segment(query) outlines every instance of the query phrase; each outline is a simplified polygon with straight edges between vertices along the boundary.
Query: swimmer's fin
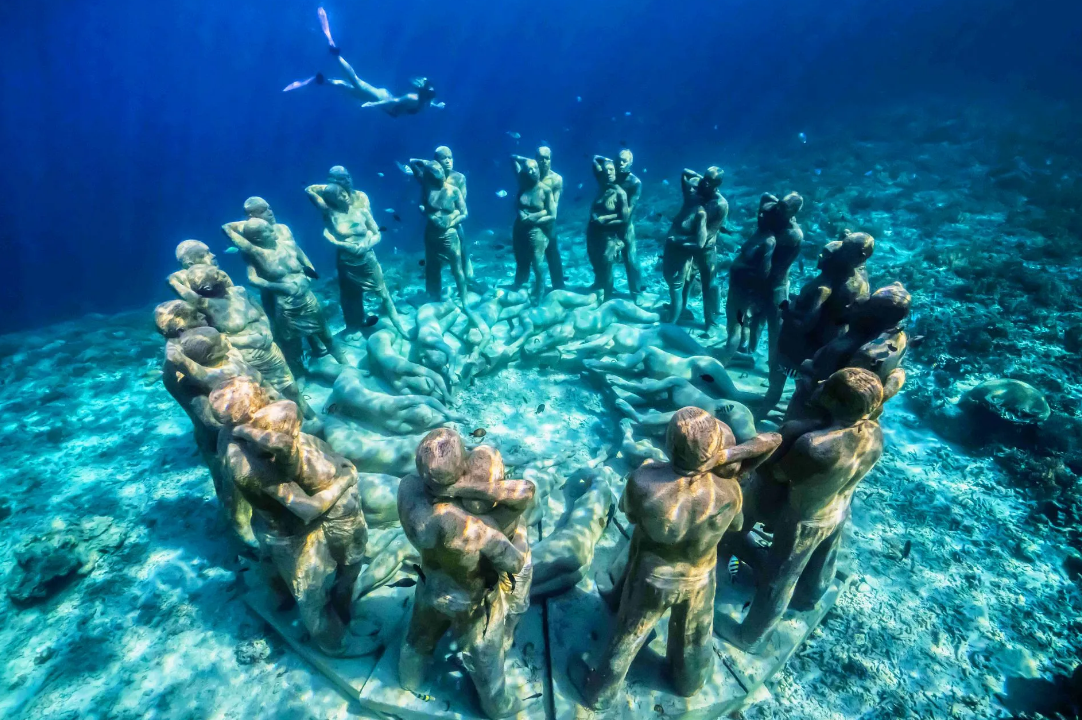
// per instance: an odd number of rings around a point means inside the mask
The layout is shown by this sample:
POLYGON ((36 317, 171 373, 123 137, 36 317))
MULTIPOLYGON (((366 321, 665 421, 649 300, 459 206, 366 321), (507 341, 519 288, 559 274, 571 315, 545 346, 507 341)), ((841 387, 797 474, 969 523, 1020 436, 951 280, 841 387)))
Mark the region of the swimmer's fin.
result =
POLYGON ((287 92, 301 88, 310 84, 314 81, 320 84, 319 79, 323 76, 318 75, 304 80, 296 81, 290 84, 283 89, 283 92, 287 92))
POLYGON ((322 30, 328 41, 332 52, 336 51, 338 49, 332 37, 327 16, 325 9, 322 6, 318 8, 318 13, 322 30))

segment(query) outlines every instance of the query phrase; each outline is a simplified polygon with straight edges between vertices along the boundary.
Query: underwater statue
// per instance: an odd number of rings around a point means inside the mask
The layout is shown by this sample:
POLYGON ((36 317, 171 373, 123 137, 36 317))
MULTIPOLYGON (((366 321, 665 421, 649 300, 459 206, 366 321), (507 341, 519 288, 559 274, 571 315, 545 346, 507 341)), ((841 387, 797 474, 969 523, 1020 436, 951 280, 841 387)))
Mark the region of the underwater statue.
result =
POLYGON ((429 395, 434 396, 446 402, 451 399, 451 393, 444 375, 409 359, 413 345, 409 341, 388 330, 381 330, 369 336, 367 343, 367 361, 372 372, 386 382, 396 393, 404 395, 429 395))
POLYGON ((667 431, 666 442, 670 463, 648 461, 629 475, 619 506, 634 526, 626 570, 618 583, 619 609, 613 635, 591 669, 583 658, 573 658, 569 673, 586 706, 599 712, 611 706, 621 689, 629 667, 657 623, 670 610, 667 658, 675 692, 688 697, 699 691, 711 675, 714 657, 713 632, 717 555, 717 545, 731 525, 740 526, 742 495, 738 479, 764 461, 782 441, 777 434, 765 433, 738 445, 728 427, 700 408, 683 408, 674 414, 667 431))
POLYGON ((426 77, 416 77, 411 80, 412 91, 397 97, 386 88, 378 88, 366 82, 359 77, 352 66, 342 57, 340 48, 334 42, 326 13, 321 6, 318 13, 323 33, 328 41, 330 54, 337 60, 347 79, 326 78, 321 72, 304 80, 294 81, 284 88, 282 92, 290 92, 314 83, 318 85, 328 84, 342 89, 351 97, 360 101, 362 108, 378 108, 392 117, 417 114, 428 107, 442 109, 446 104, 435 101, 436 89, 426 77))
POLYGON ((719 305, 718 289, 716 285, 717 254, 716 243, 718 233, 724 229, 729 210, 727 201, 719 192, 724 173, 718 167, 709 167, 703 175, 686 168, 680 177, 684 202, 672 224, 663 249, 662 259, 663 273, 670 290, 670 322, 679 323, 685 309, 694 273, 698 271, 702 288, 705 324, 708 332, 714 327, 719 305))
POLYGON ((565 285, 565 280, 562 268, 562 260, 558 245, 558 235, 556 229, 556 222, 559 204, 563 190, 563 177, 552 169, 552 150, 546 146, 541 146, 536 152, 535 158, 538 168, 539 181, 550 190, 552 195, 552 222, 543 225, 542 229, 548 239, 548 243, 545 249, 545 259, 549 269, 551 285, 555 289, 562 289, 565 285))
POLYGON ((453 392, 451 372, 452 364, 457 357, 456 351, 445 341, 444 336, 463 313, 455 303, 448 301, 424 304, 418 309, 415 319, 415 325, 410 354, 411 360, 437 373, 444 379, 449 395, 453 392))
POLYGON ((306 407, 293 375, 282 352, 273 339, 269 321, 262 308, 251 299, 245 288, 234 286, 225 272, 213 265, 194 265, 184 271, 185 281, 173 286, 180 297, 204 314, 210 326, 221 332, 247 363, 259 371, 263 380, 285 398, 297 403, 305 411, 306 407))
POLYGON ((794 375, 805 360, 809 359, 821 348, 845 332, 845 316, 852 305, 866 300, 869 296, 869 285, 865 263, 874 251, 875 239, 865 233, 852 233, 846 230, 840 240, 830 242, 823 248, 818 261, 819 274, 802 287, 799 294, 783 302, 781 308, 781 322, 774 364, 769 368, 768 391, 757 408, 757 414, 765 414, 774 408, 783 392, 786 377, 794 375))
POLYGON ((628 215, 623 238, 623 248, 621 252, 621 257, 624 264, 630 294, 633 300, 636 299, 641 289, 641 270, 638 259, 637 250, 637 242, 634 223, 634 211, 641 195, 642 184, 640 180, 631 170, 633 163, 633 155, 631 151, 625 148, 619 152, 616 162, 616 180, 625 193, 628 205, 628 215))
MULTIPOLYGON (((466 209, 467 195, 467 180, 464 174, 454 169, 454 159, 451 149, 446 146, 438 146, 434 153, 434 158, 443 169, 445 176, 445 181, 456 188, 459 192, 461 197, 461 205, 463 209, 463 219, 469 214, 466 209)), ((465 277, 469 280, 474 277, 474 271, 468 248, 464 231, 461 220, 456 227, 458 233, 461 250, 462 266, 465 277)))
POLYGON ((715 398, 708 394, 691 382, 680 377, 667 377, 660 380, 646 379, 635 381, 609 375, 603 378, 615 396, 615 406, 626 416, 638 424, 643 431, 653 435, 664 433, 674 412, 681 408, 694 407, 704 410, 723 422, 732 430, 739 442, 744 442, 756 434, 753 415, 749 409, 741 403, 727 397, 715 398), (640 413, 635 408, 645 406, 655 412, 640 413))
MULTIPOLYGON (((375 318, 369 321, 364 308, 364 292, 374 293, 380 298, 384 314, 396 330, 404 335, 405 331, 390 293, 385 283, 382 269, 373 249, 381 241, 381 233, 370 209, 344 187, 332 181, 322 186, 311 185, 305 190, 313 203, 320 211, 324 220, 324 236, 336 249, 336 261, 342 311, 347 335, 358 335, 363 328, 374 324, 375 318)), ((362 202, 367 205, 367 196, 362 202)))
MULTIPOLYGON (((532 268, 534 279, 533 291, 531 295, 533 304, 539 304, 544 294, 544 275, 543 270, 550 233, 556 217, 556 204, 553 192, 547 184, 541 183, 537 161, 514 154, 512 158, 519 187, 516 202, 517 213, 513 228, 512 241, 516 270, 512 290, 518 290, 528 281, 532 268)), ((550 261, 550 276, 553 267, 550 261)))
POLYGON ((752 566, 756 571, 756 592, 746 615, 740 624, 721 614, 716 619, 718 634, 734 646, 756 653, 766 642, 788 608, 807 611, 816 605, 834 580, 837 558, 855 489, 860 480, 875 466, 883 452, 883 432, 874 419, 882 404, 883 388, 875 374, 860 368, 846 368, 833 373, 816 392, 811 402, 821 410, 820 418, 785 423, 780 430, 783 445, 761 468, 746 491, 744 532, 750 531, 756 522, 765 522, 773 531, 773 541, 765 557, 752 566))
POLYGON ((391 395, 368 388, 359 372, 347 368, 339 375, 334 384, 328 407, 334 406, 338 413, 356 420, 374 431, 396 435, 409 435, 439 427, 449 422, 465 422, 465 418, 449 409, 435 398, 424 395, 391 395))
MULTIPOLYGON (((252 196, 245 201, 243 208, 247 219, 259 219, 268 223, 274 231, 277 244, 293 253, 301 267, 303 273, 311 279, 318 279, 319 276, 313 265, 297 242, 290 228, 286 225, 277 221, 276 216, 266 200, 257 196, 252 196)), ((239 248, 243 252, 243 248, 239 248)))
POLYGON ((587 254, 595 277, 592 289, 601 291, 603 300, 611 300, 613 295, 613 264, 621 257, 627 221, 630 211, 626 194, 617 182, 615 164, 611 159, 595 155, 593 162, 593 171, 599 187, 598 192, 591 206, 586 235, 587 254))
POLYGON ((228 223, 222 227, 226 235, 239 249, 248 265, 248 279, 251 284, 268 293, 272 299, 275 338, 294 372, 304 372, 301 341, 307 337, 313 356, 320 357, 329 353, 341 364, 347 362, 333 341, 320 304, 310 287, 310 279, 295 244, 282 241, 274 226, 259 217, 243 222, 228 223))
MULTIPOLYGON (((187 375, 182 369, 182 365, 171 361, 167 356, 162 367, 162 382, 168 393, 181 407, 191 420, 197 447, 208 465, 214 461, 218 434, 220 426, 210 410, 206 392, 197 384, 186 380, 187 375)), ((208 327, 205 316, 188 303, 179 299, 159 304, 155 310, 155 323, 158 330, 167 340, 173 340, 194 329, 208 327)))
POLYGON ((173 273, 167 278, 167 282, 170 286, 179 296, 183 297, 183 291, 193 289, 190 285, 187 270, 196 265, 208 265, 217 266, 216 256, 212 253, 207 245, 197 240, 190 239, 183 241, 177 245, 175 255, 182 269, 173 273))
POLYGON ((744 336, 744 330, 753 330, 748 352, 754 352, 758 339, 758 328, 765 323, 768 331, 768 357, 772 358, 777 346, 781 323, 780 304, 789 298, 789 277, 791 265, 799 257, 804 234, 794 218, 803 206, 803 198, 793 191, 780 200, 771 194, 764 194, 760 199, 756 230, 739 250, 730 269, 729 287, 726 308, 728 338, 722 359, 727 362, 748 340, 744 336))
POLYGON ((433 301, 442 300, 442 267, 445 262, 455 280, 461 306, 465 307, 467 286, 462 257, 461 243, 457 227, 468 215, 463 194, 455 185, 446 182, 443 168, 438 162, 430 160, 410 159, 409 164, 422 189, 422 211, 426 218, 424 239, 426 292, 433 301))
POLYGON ((603 466, 597 470, 589 469, 578 471, 567 480, 564 489, 567 510, 554 529, 532 548, 533 576, 532 597, 546 597, 566 592, 579 583, 590 569, 596 545, 608 524, 610 513, 614 503, 612 482, 618 479, 610 468, 603 466))
POLYGON ((838 370, 847 367, 863 368, 876 374, 883 385, 883 404, 899 393, 907 377, 901 365, 909 346, 908 337, 903 327, 911 306, 911 296, 900 283, 896 282, 875 291, 867 300, 853 304, 845 315, 846 332, 819 350, 810 361, 804 361, 797 377, 795 390, 786 410, 785 420, 801 419, 809 415, 808 402, 820 384, 838 370))
POLYGON ((348 625, 353 582, 360 572, 368 532, 357 487, 357 471, 347 459, 333 452, 325 442, 301 432, 301 418, 296 404, 285 400, 261 406, 251 383, 238 382, 221 387, 211 395, 211 404, 224 426, 219 441, 219 453, 227 479, 252 507, 252 529, 260 545, 295 600, 301 619, 318 649, 331 656, 351 656, 373 651, 372 640, 351 635, 348 625))
POLYGON ((405 534, 421 555, 420 578, 416 588, 412 614, 399 659, 399 680, 404 689, 415 691, 423 686, 427 666, 442 636, 450 631, 462 655, 464 666, 476 688, 483 712, 490 718, 507 717, 521 710, 521 701, 506 688, 505 658, 512 639, 507 627, 519 602, 513 595, 509 578, 522 574, 528 563, 528 549, 516 544, 521 537, 516 526, 519 517, 534 496, 534 484, 524 480, 504 480, 497 452, 489 449, 479 459, 480 468, 473 468, 459 435, 445 428, 426 435, 416 452, 416 472, 401 479, 397 505, 405 534), (506 530, 513 528, 512 538, 506 530))

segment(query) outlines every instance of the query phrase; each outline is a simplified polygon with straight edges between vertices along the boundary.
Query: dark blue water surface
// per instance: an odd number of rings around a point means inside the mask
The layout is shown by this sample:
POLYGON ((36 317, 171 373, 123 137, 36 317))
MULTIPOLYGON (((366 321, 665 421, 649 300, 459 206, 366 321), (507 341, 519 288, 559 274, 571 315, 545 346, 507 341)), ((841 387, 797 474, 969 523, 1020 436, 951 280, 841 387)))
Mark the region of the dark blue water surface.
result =
POLYGON ((471 228, 507 228, 511 210, 495 193, 514 184, 506 157, 548 141, 569 184, 590 180, 586 154, 616 152, 622 139, 636 151, 638 168, 672 176, 686 165, 705 166, 756 144, 796 141, 797 133, 828 125, 860 129, 862 109, 887 103, 917 102, 928 93, 1017 93, 1059 102, 1077 97, 1081 64, 1082 3, 994 0, 813 0, 803 3, 767 3, 753 0, 482 2, 328 0, 326 4, 339 45, 364 78, 398 90, 415 74, 430 75, 448 109, 396 120, 358 107, 329 88, 312 87, 284 95, 280 88, 319 69, 334 72, 311 0, 189 0, 177 2, 63 0, 50 3, 3 3, 0 9, 0 301, 0 332, 94 312, 137 307, 165 296, 161 278, 173 268, 172 249, 181 238, 198 237, 223 250, 220 223, 239 217, 241 202, 252 193, 265 196, 329 274, 331 249, 319 240, 319 219, 300 190, 343 162, 373 199, 379 221, 395 228, 384 243, 414 250, 420 245, 414 183, 394 166, 412 155, 427 157, 438 143, 450 144, 471 182, 471 228), (396 208, 405 222, 396 225, 383 208, 396 208))

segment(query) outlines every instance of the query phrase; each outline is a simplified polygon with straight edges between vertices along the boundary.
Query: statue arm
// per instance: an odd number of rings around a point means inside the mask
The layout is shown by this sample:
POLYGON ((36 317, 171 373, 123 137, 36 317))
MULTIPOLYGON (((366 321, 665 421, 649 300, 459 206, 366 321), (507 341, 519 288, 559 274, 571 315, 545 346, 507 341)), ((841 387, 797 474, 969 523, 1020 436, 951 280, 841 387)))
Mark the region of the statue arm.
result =
POLYGON ((223 225, 222 229, 227 238, 241 251, 247 254, 251 253, 255 250, 255 246, 243 237, 239 229, 243 222, 231 222, 223 225))
POLYGON ((526 480, 505 480, 477 479, 466 477, 456 482, 444 491, 444 495, 461 499, 477 500, 499 504, 511 510, 517 511, 524 510, 535 495, 536 487, 533 482, 526 480))
POLYGON ((193 381, 208 390, 212 389, 207 386, 210 378, 210 374, 207 369, 191 360, 184 352, 179 343, 173 339, 166 343, 166 359, 178 368, 193 381))
POLYGON ((318 279, 319 275, 308 257, 300 246, 294 242, 294 246, 297 257, 302 266, 306 276, 313 279, 318 279))
POLYGON ((525 564, 525 554, 518 550, 508 538, 498 531, 476 520, 481 528, 481 541, 480 554, 489 560, 498 571, 508 573, 520 573, 525 564))
POLYGON ((627 199, 629 210, 629 215, 633 212, 641 195, 642 183, 636 179, 636 181, 632 186, 631 191, 627 193, 627 199))
POLYGON ((748 441, 727 449, 721 453, 718 464, 719 466, 737 462, 741 464, 739 474, 743 474, 749 472, 767 460, 780 445, 783 437, 777 433, 769 432, 760 434, 748 441))
POLYGON ((312 203, 323 213, 328 213, 329 209, 321 194, 326 187, 326 185, 318 184, 314 184, 306 187, 305 191, 312 203))
POLYGON ((379 225, 375 220, 371 211, 366 206, 365 213, 365 225, 368 232, 368 237, 370 241, 368 245, 369 250, 381 242, 382 237, 379 225))
POLYGON ((179 298, 195 306, 200 309, 205 305, 205 300, 188 286, 183 280, 184 275, 184 271, 178 271, 168 275, 167 282, 179 298))
POLYGON ((681 181, 682 189, 685 195, 691 192, 692 188, 692 181, 695 180, 701 179, 701 175, 693 170, 685 168, 681 174, 681 181))
POLYGON ((356 483, 356 475, 338 478, 328 487, 312 495, 307 494, 297 483, 291 481, 267 488, 263 491, 271 496, 306 524, 311 523, 329 510, 350 487, 356 483))
POLYGON ((548 225, 554 223, 556 218, 556 212, 557 208, 555 196, 551 189, 545 187, 544 200, 545 209, 536 215, 541 216, 535 221, 540 225, 548 225))
POLYGON ((458 190, 457 192, 455 204, 455 211, 457 215, 453 225, 456 226, 460 224, 468 218, 468 211, 465 199, 465 194, 462 190, 458 190))
POLYGON ((264 279, 260 277, 253 266, 248 266, 247 276, 250 283, 257 288, 269 290, 283 294, 291 294, 292 289, 288 284, 270 281, 264 279))

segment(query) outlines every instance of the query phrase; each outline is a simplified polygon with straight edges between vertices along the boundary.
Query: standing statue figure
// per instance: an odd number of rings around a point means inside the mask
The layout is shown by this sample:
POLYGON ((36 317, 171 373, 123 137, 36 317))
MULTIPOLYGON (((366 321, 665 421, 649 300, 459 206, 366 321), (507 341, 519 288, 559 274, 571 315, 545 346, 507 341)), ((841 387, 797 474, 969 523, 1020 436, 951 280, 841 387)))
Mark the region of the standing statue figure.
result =
POLYGON ((366 196, 362 193, 363 202, 350 190, 332 181, 321 186, 313 185, 306 188, 308 196, 321 213, 325 223, 324 236, 336 249, 340 299, 347 336, 359 334, 363 328, 374 324, 375 317, 369 322, 364 309, 364 292, 374 293, 380 297, 384 314, 399 333, 406 334, 384 279, 382 268, 373 249, 381 240, 380 228, 372 215, 366 196))
POLYGON ((357 471, 349 461, 333 452, 325 442, 302 432, 298 407, 288 400, 263 405, 256 388, 251 382, 233 381, 212 392, 210 402, 223 426, 217 447, 226 479, 252 507, 252 532, 296 601, 300 617, 319 650, 333 656, 350 656, 372 651, 371 641, 350 634, 347 627, 353 582, 359 573, 367 539, 367 529, 357 488, 357 471))
POLYGON ((442 166, 436 160, 410 159, 409 164, 422 189, 421 210, 427 219, 424 238, 426 292, 434 302, 442 300, 442 267, 445 262, 454 277, 461 306, 465 309, 467 285, 463 267, 461 243, 457 226, 468 216, 463 194, 455 185, 448 183, 442 166))
POLYGON ((294 373, 304 373, 302 339, 307 338, 315 357, 330 353, 340 364, 347 362, 333 341, 320 304, 312 291, 301 253, 294 243, 285 241, 271 224, 259 217, 247 221, 227 223, 222 230, 241 252, 248 265, 248 279, 251 284, 270 294, 276 338, 294 373))
POLYGON ((446 178, 446 182, 457 188, 461 196, 463 216, 457 226, 461 250, 463 272, 468 281, 474 277, 474 271, 467 244, 462 222, 468 214, 466 203, 467 199, 467 183, 466 176, 462 173, 454 170, 454 161, 451 149, 446 146, 440 146, 435 149, 434 158, 442 167, 446 178))
POLYGON ((535 158, 537 163, 540 182, 550 190, 553 198, 553 206, 551 211, 552 221, 542 227, 548 241, 545 251, 545 258, 549 268, 550 278, 553 289, 563 289, 565 284, 555 222, 557 217, 559 204, 563 190, 563 178, 552 169, 552 150, 546 146, 538 147, 535 158))
POLYGON ((631 172, 633 161, 633 155, 631 151, 625 148, 619 152, 616 163, 616 181, 626 194, 628 206, 628 216, 623 239, 624 246, 622 252, 622 258, 625 268, 629 291, 633 300, 637 298, 642 286, 641 271, 637 254, 637 243, 633 218, 635 209, 641 194, 642 183, 638 177, 631 172))
POLYGON ((850 306, 868 299, 870 289, 865 263, 874 251, 874 238, 866 233, 852 233, 846 230, 840 240, 830 242, 823 248, 818 261, 819 275, 804 285, 797 296, 781 303, 781 322, 774 362, 769 369, 768 391, 756 411, 759 416, 772 410, 783 394, 786 377, 795 375, 804 361, 810 359, 820 349, 845 332, 845 318, 850 306))
POLYGON ((503 479, 497 451, 489 450, 481 465, 496 472, 475 472, 458 433, 442 428, 427 434, 416 451, 416 474, 404 476, 399 487, 398 509, 404 532, 421 555, 420 578, 416 588, 412 615, 399 660, 399 679, 404 688, 415 692, 423 685, 426 668, 441 637, 449 630, 463 656, 463 663, 478 692, 482 709, 490 719, 511 716, 521 710, 521 702, 506 687, 505 658, 511 642, 507 624, 517 605, 509 577, 522 575, 527 567, 528 551, 524 551, 515 523, 533 497, 536 487, 529 481, 503 479))
POLYGON ((593 170, 599 186, 597 195, 592 203, 586 234, 587 254, 594 273, 595 280, 591 290, 601 290, 604 301, 611 300, 614 292, 613 281, 613 265, 621 256, 626 227, 630 212, 626 194, 617 182, 615 163, 611 159, 596 155, 593 159, 593 170))
MULTIPOLYGON (((542 267, 546 257, 546 251, 550 241, 549 236, 556 217, 555 195, 548 185, 540 181, 539 166, 537 161, 514 154, 512 159, 520 188, 516 200, 517 215, 513 227, 512 242, 516 265, 516 270, 512 290, 518 290, 525 284, 533 269, 534 283, 531 301, 535 305, 539 304, 544 294, 544 276, 542 267)), ((554 271, 554 266, 550 260, 550 277, 554 271)))
POLYGON ((758 569, 756 594, 743 621, 738 624, 722 614, 716 619, 719 635, 732 644, 753 653, 760 650, 788 609, 811 610, 828 590, 836 571, 836 562, 856 485, 879 460, 883 452, 883 432, 874 419, 882 403, 883 387, 875 374, 860 368, 846 368, 831 375, 818 390, 812 402, 822 411, 822 418, 789 422, 781 427, 782 446, 769 463, 761 468, 748 491, 745 527, 748 531, 760 520, 773 526, 773 541, 762 567, 758 569))
POLYGON ((273 339, 269 320, 261 307, 252 301, 245 288, 234 286, 225 272, 213 265, 194 265, 185 272, 185 282, 173 285, 179 296, 206 316, 209 325, 224 335, 247 363, 259 371, 264 381, 285 398, 297 403, 303 409, 307 408, 282 352, 273 339))
POLYGON ((711 674, 714 655, 712 641, 718 543, 731 525, 740 528, 742 499, 739 478, 765 460, 781 442, 780 436, 768 432, 738 446, 730 429, 704 410, 688 407, 677 412, 669 423, 666 442, 670 463, 647 461, 629 476, 619 505, 634 527, 626 569, 615 590, 621 598, 613 636, 593 669, 581 657, 573 659, 569 673, 587 707, 601 712, 615 701, 632 662, 665 612, 670 610, 667 656, 675 691, 688 697, 700 690, 711 674))
POLYGON ((678 323, 685 309, 694 272, 698 270, 702 288, 705 326, 708 332, 715 326, 719 303, 716 275, 717 259, 716 242, 718 233, 723 231, 728 214, 728 202, 719 192, 724 173, 719 168, 711 166, 702 176, 689 168, 682 171, 681 180, 684 202, 673 222, 663 250, 663 273, 670 290, 670 322, 678 323))
POLYGON ((789 297, 789 276, 791 266, 799 255, 804 234, 794 218, 803 205, 803 198, 793 191, 780 200, 775 195, 765 194, 761 196, 757 220, 758 228, 739 250, 730 269, 730 279, 726 308, 728 337, 722 360, 727 363, 748 339, 744 337, 744 331, 751 329, 751 339, 746 350, 753 353, 758 342, 759 328, 765 321, 768 331, 768 355, 771 365, 776 351, 781 322, 780 304, 789 297))
POLYGON ((175 253, 176 258, 182 269, 173 273, 167 278, 167 282, 176 293, 182 296, 183 291, 193 289, 189 283, 189 277, 186 271, 196 265, 208 265, 217 266, 216 256, 212 253, 207 245, 198 240, 188 239, 178 244, 175 253))

